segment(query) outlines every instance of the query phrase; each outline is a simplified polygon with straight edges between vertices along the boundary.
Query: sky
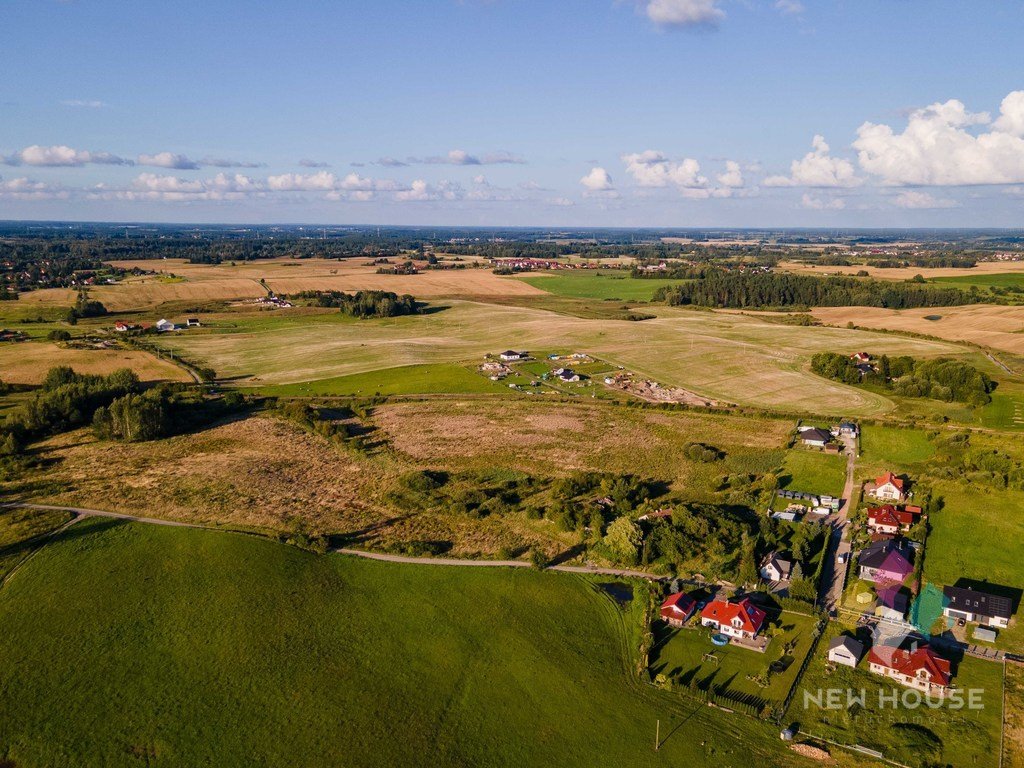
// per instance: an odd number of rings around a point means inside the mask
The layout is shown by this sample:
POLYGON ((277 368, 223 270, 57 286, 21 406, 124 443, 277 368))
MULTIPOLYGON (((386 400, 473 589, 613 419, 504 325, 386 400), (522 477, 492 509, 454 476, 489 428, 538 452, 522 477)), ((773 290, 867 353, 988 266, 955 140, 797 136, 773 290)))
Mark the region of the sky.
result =
POLYGON ((254 223, 712 227, 1023 227, 1024 215, 1024 4, 1015 0, 531 0, 293 0, 287 4, 229 0, 0 0, 0 219, 254 223))

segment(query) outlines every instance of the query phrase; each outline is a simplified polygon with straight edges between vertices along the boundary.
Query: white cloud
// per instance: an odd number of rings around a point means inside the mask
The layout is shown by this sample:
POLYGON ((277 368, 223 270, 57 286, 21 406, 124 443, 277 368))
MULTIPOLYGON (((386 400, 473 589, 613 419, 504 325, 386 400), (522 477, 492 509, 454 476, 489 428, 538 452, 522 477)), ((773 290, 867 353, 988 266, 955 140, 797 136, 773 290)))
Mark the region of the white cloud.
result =
POLYGON ((959 207, 959 202, 949 199, 939 199, 926 192, 912 190, 908 190, 896 196, 894 203, 897 207, 916 210, 950 208, 959 207))
POLYGON ((96 109, 105 107, 106 105, 103 101, 97 100, 87 100, 73 99, 71 100, 67 100, 61 101, 61 104, 65 106, 96 109))
POLYGON ((200 167, 198 162, 190 159, 186 155, 177 154, 167 151, 151 154, 140 154, 137 159, 137 163, 140 165, 179 170, 194 170, 200 167))
POLYGON ((206 156, 198 161, 199 165, 205 167, 230 168, 257 168, 264 167, 265 163, 227 159, 206 156))
POLYGON ((393 196, 394 200, 400 202, 452 201, 463 197, 464 191, 459 185, 449 181, 442 181, 435 185, 431 185, 420 178, 412 182, 410 188, 398 191, 393 196))
POLYGON ((813 150, 799 160, 794 160, 791 164, 789 176, 772 176, 764 180, 765 186, 800 186, 830 188, 852 187, 861 184, 862 180, 856 176, 853 164, 848 160, 831 156, 829 146, 821 135, 815 135, 812 142, 813 150))
POLYGON ((804 12, 805 6, 798 0, 776 0, 774 8, 784 14, 793 15, 798 15, 804 12))
POLYGON ((842 210, 846 208, 846 204, 844 200, 840 198, 833 198, 827 199, 814 197, 805 193, 802 197, 801 204, 803 208, 822 211, 829 210, 831 211, 842 210))
POLYGON ((894 185, 927 185, 940 186, 1024 183, 1024 91, 1015 91, 1007 95, 1001 103, 1000 116, 993 122, 988 112, 970 113, 959 100, 948 100, 912 112, 902 133, 897 133, 888 125, 865 122, 858 130, 858 138, 852 145, 858 150, 861 169, 880 177, 884 183, 894 185), (987 126, 988 130, 978 130, 976 126, 987 126))
POLYGON ((307 158, 303 158, 298 161, 298 165, 301 167, 310 168, 325 168, 330 167, 330 164, 322 161, 318 161, 307 158))
POLYGON ((132 161, 120 157, 107 152, 93 152, 74 149, 65 145, 55 145, 51 146, 31 145, 19 151, 7 156, 0 157, 0 161, 11 166, 25 165, 51 167, 75 167, 87 164, 131 165, 132 161))
POLYGON ((601 167, 593 167, 585 176, 580 179, 580 184, 584 186, 589 192, 603 192, 612 191, 614 187, 611 177, 605 169, 601 167))
POLYGON ((571 207, 576 204, 570 199, 563 196, 559 196, 548 199, 548 204, 558 207, 571 207))
POLYGON ((4 180, 0 177, 0 199, 29 200, 66 199, 70 193, 64 188, 22 177, 11 179, 4 180))
POLYGON ((744 180, 740 164, 735 161, 726 161, 726 171, 716 176, 718 183, 722 186, 727 188, 738 189, 744 187, 744 180))
POLYGON ((694 189, 706 187, 708 179, 701 175, 699 162, 689 157, 679 161, 669 160, 663 153, 653 150, 648 150, 643 152, 623 155, 621 159, 626 165, 626 172, 631 175, 640 187, 662 187, 673 185, 683 189, 694 189))
POLYGON ((507 164, 525 164, 525 160, 517 155, 503 150, 490 152, 480 155, 473 154, 461 149, 453 149, 446 154, 423 157, 409 157, 403 160, 389 156, 378 158, 373 164, 385 167, 404 167, 415 164, 438 165, 471 166, 507 164))
POLYGON ((715 26, 725 18, 725 12, 719 7, 718 0, 646 0, 645 10, 649 19, 659 25, 669 27, 715 26))
POLYGON ((325 171, 321 171, 311 174, 299 174, 289 173, 270 176, 267 180, 267 185, 270 190, 277 191, 329 191, 337 188, 339 181, 337 176, 333 173, 325 171))

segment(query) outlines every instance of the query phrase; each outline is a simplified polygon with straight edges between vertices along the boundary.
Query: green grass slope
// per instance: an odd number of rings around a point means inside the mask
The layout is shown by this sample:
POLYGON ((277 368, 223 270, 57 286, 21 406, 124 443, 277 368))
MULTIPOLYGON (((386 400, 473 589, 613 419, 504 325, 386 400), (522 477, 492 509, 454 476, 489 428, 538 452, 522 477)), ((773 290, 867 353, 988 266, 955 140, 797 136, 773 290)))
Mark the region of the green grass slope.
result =
POLYGON ((317 556, 264 540, 214 532, 94 521, 76 524, 38 554, 0 592, 0 754, 20 766, 286 766, 303 765, 392 766, 792 765, 770 726, 700 707, 634 682, 625 670, 626 625, 616 605, 581 578, 527 570, 455 569, 368 562, 337 555, 317 556), (655 720, 660 718, 664 744, 658 753, 653 750, 655 720))

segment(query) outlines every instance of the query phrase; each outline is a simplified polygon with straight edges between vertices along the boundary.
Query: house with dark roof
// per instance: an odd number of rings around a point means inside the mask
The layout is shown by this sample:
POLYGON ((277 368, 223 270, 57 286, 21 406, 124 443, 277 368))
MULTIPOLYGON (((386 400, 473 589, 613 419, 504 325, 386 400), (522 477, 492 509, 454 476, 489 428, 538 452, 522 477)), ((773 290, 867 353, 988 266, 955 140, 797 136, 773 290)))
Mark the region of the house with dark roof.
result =
POLYGON ((950 662, 937 654, 927 644, 912 641, 909 648, 881 645, 873 647, 868 656, 869 671, 894 680, 905 686, 919 690, 930 696, 943 697, 949 692, 952 677, 950 662))
POLYGON ((774 582, 785 581, 789 579, 792 567, 791 561, 781 558, 777 552, 773 552, 762 561, 759 573, 762 578, 770 582, 774 582))
POLYGON ((830 641, 827 656, 828 661, 850 667, 855 669, 864 654, 864 645, 854 638, 847 635, 840 635, 835 637, 830 641))
POLYGON ((671 626, 680 627, 693 615, 696 607, 696 601, 690 596, 682 592, 668 596, 662 603, 660 609, 660 618, 671 626))
POLYGON ((499 355, 500 359, 504 361, 520 361, 528 358, 528 352, 522 351, 506 350, 499 355))
POLYGON ((832 436, 829 431, 815 427, 809 427, 811 428, 801 429, 799 433, 799 439, 804 445, 814 447, 823 447, 832 440, 832 436))
POLYGON ((714 600, 708 603, 701 613, 701 626, 711 627, 724 635, 744 639, 754 639, 762 628, 767 614, 761 609, 755 606, 747 596, 736 601, 714 600))
POLYGON ((858 559, 859 579, 884 583, 901 583, 913 573, 912 552, 900 539, 884 539, 873 542, 862 550, 858 559))
POLYGON ((1007 627, 1013 611, 1013 603, 1010 598, 992 594, 976 589, 951 586, 945 586, 943 591, 948 603, 943 610, 943 614, 948 617, 977 623, 986 626, 1002 628, 1007 627))

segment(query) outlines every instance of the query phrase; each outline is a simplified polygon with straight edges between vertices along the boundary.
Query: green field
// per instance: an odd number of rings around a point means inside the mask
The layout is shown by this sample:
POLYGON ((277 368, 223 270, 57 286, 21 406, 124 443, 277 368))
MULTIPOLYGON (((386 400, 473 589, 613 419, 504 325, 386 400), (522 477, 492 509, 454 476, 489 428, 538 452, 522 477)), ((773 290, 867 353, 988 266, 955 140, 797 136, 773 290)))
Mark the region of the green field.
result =
POLYGON ((880 469, 889 468, 895 471, 901 471, 905 467, 925 461, 935 455, 935 448, 928 436, 923 430, 870 425, 865 425, 862 429, 860 442, 861 448, 861 457, 859 464, 864 463, 880 469))
POLYGON ((10 765, 30 766, 203 766, 386 765, 429 766, 620 765, 792 765, 794 757, 781 746, 771 725, 709 709, 635 681, 627 671, 626 648, 635 648, 637 615, 624 613, 589 580, 530 570, 455 569, 368 562, 337 555, 317 556, 283 545, 239 535, 94 520, 77 524, 40 552, 0 592, 0 748, 10 765), (661 719, 661 751, 653 751, 655 722, 661 719))
POLYGON ((778 621, 772 623, 779 630, 764 654, 733 645, 718 648, 710 642, 711 630, 691 623, 690 628, 674 630, 663 629, 663 641, 652 656, 651 667, 653 672, 663 674, 686 685, 692 682, 702 688, 723 687, 733 693, 757 697, 773 707, 783 703, 810 648, 815 621, 812 617, 784 612, 778 621), (766 688, 749 678, 765 674, 770 664, 781 660, 787 668, 782 672, 770 675, 766 688), (792 646, 787 654, 785 646, 792 646))
POLYGON ((1024 288, 1024 272, 993 273, 973 274, 930 278, 929 282, 953 285, 960 287, 976 286, 980 288, 991 287, 997 287, 1006 288, 1011 287, 1024 288))
POLYGON ((992 402, 981 411, 981 423, 988 428, 1015 431, 1024 430, 1024 396, 1020 393, 1008 393, 1001 390, 992 395, 992 402))
POLYGON ((830 495, 841 498, 845 482, 846 457, 838 455, 800 448, 787 451, 783 467, 784 473, 780 480, 780 484, 783 488, 821 495, 830 495))
POLYGON ((15 508, 0 508, 0 581, 32 552, 39 537, 59 527, 70 519, 70 515, 64 512, 15 508))
MULTIPOLYGON (((863 659, 856 670, 841 666, 828 670, 824 653, 819 653, 811 662, 788 714, 789 719, 800 723, 801 731, 846 744, 857 744, 880 751, 888 758, 907 765, 985 766, 994 768, 1000 764, 1002 697, 1002 664, 967 657, 954 667, 954 685, 966 689, 981 689, 982 710, 920 707, 916 709, 879 705, 879 691, 890 697, 895 692, 902 694, 905 688, 870 673, 863 659), (839 689, 843 706, 838 709, 820 708, 814 699, 805 700, 804 692, 815 696, 819 690, 839 689), (862 689, 866 695, 865 706, 846 706, 846 690, 858 695, 862 689)), ((842 629, 838 624, 832 622, 819 647, 826 648, 828 640, 842 629)))
POLYGON ((266 387, 260 389, 261 394, 289 397, 320 396, 349 396, 436 394, 472 394, 476 393, 491 394, 508 391, 509 380, 502 382, 493 382, 484 375, 458 364, 424 364, 388 368, 357 374, 307 382, 266 387))
POLYGON ((626 301, 650 301, 659 288, 677 284, 682 281, 660 278, 632 278, 628 272, 616 270, 582 270, 573 272, 557 272, 532 275, 519 278, 533 286, 557 295, 570 297, 626 301))

